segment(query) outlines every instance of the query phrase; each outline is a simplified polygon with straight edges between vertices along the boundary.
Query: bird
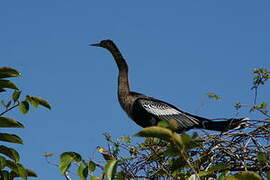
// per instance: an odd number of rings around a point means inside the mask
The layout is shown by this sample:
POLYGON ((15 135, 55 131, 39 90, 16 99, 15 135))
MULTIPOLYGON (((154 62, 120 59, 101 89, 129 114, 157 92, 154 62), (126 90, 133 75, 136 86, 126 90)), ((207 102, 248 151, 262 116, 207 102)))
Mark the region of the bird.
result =
POLYGON ((89 46, 93 46, 100 47, 107 49, 112 55, 115 61, 119 71, 118 76, 118 100, 122 108, 133 121, 138 125, 144 128, 146 127, 157 126, 160 121, 165 121, 174 124, 174 128, 176 133, 182 133, 191 129, 203 129, 217 131, 227 131, 231 129, 240 129, 245 127, 248 118, 235 118, 225 119, 221 121, 216 121, 188 113, 166 102, 137 92, 131 91, 129 84, 128 71, 128 65, 126 61, 120 51, 116 45, 113 41, 108 39, 109 40, 103 40, 98 43, 93 44, 89 44, 89 46))

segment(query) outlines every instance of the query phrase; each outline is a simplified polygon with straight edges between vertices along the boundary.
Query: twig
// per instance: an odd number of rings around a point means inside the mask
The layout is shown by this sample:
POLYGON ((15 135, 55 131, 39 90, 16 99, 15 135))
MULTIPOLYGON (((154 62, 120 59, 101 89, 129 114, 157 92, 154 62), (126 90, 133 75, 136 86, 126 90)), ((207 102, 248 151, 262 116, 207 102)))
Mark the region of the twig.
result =
POLYGON ((15 108, 20 105, 19 104, 19 103, 16 104, 12 106, 13 107, 8 108, 4 111, 1 113, 0 112, 0 116, 4 115, 6 113, 14 108, 15 108))

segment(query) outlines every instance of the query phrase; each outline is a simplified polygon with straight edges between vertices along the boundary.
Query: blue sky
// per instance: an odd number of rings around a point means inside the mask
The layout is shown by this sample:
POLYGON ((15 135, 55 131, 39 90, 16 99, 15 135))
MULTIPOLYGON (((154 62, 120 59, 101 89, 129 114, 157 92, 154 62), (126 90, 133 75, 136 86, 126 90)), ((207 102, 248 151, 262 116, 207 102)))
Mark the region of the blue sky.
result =
MULTIPOLYGON (((270 14, 268 1, 174 1, 168 2, 158 1, 124 1, 58 0, 36 1, 32 0, 22 1, 17 0, 0 2, 0 52, 1 66, 10 66, 19 70, 23 74, 16 82, 24 93, 43 97, 49 101, 52 106, 51 112, 45 109, 33 110, 28 115, 21 115, 15 110, 8 115, 25 123, 26 129, 15 131, 25 140, 25 145, 13 146, 19 149, 22 154, 22 162, 37 172, 40 180, 55 179, 64 179, 60 174, 57 168, 47 163, 41 155, 45 152, 55 153, 57 157, 63 151, 75 151, 80 153, 87 159, 91 158, 96 146, 105 144, 101 133, 108 132, 115 137, 126 135, 133 135, 141 129, 127 117, 118 104, 116 95, 117 69, 110 54, 104 49, 86 46, 90 43, 95 43, 105 39, 111 39, 116 42, 129 64, 131 86, 133 90, 164 100, 186 111, 211 118, 222 117, 235 117, 234 103, 238 101, 247 104, 252 104, 253 93, 250 89, 252 80, 251 70, 255 68, 264 67, 269 69, 270 55, 269 47, 270 37, 270 14), (203 107, 197 112, 198 107, 206 101, 207 92, 214 92, 222 97, 222 101, 207 101, 203 107)), ((270 101, 268 84, 259 91, 258 101, 270 101)), ((243 110, 241 116, 248 116, 252 118, 261 118, 243 110)))

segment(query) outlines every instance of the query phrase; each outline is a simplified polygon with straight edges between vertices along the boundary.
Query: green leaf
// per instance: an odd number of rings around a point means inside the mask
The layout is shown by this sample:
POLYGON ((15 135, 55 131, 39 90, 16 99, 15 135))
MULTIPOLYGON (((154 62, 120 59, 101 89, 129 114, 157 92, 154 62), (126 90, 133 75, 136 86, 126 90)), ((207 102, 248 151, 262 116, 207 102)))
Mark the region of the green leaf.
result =
POLYGON ((20 158, 19 154, 15 149, 7 147, 3 145, 0 145, 0 153, 4 154, 5 155, 10 158, 16 162, 17 162, 21 159, 20 158))
POLYGON ((66 171, 67 171, 70 166, 72 162, 77 161, 75 162, 79 162, 81 161, 81 157, 78 153, 74 152, 64 152, 66 153, 62 153, 60 157, 60 161, 59 166, 61 173, 64 175, 66 171))
POLYGON ((215 173, 214 173, 211 171, 200 171, 198 174, 199 177, 206 177, 204 176, 209 177, 215 177, 215 173))
POLYGON ((18 172, 17 170, 18 175, 24 179, 25 180, 26 180, 28 175, 27 170, 20 164, 18 163, 16 164, 17 168, 18 172))
POLYGON ((10 160, 6 160, 6 167, 7 167, 16 172, 17 172, 17 170, 16 163, 10 160))
POLYGON ((164 150, 164 156, 168 156, 175 157, 179 155, 180 153, 178 149, 176 147, 172 146, 173 147, 169 147, 165 152, 164 150))
POLYGON ((270 171, 268 171, 267 173, 266 171, 266 176, 267 180, 270 180, 270 171))
POLYGON ((86 163, 81 162, 79 167, 78 168, 77 173, 81 180, 86 180, 86 179, 88 175, 88 167, 84 164, 86 163))
POLYGON ((60 157, 61 159, 67 157, 71 157, 74 161, 79 162, 82 160, 81 155, 75 152, 65 152, 61 154, 60 157))
POLYGON ((240 172, 234 175, 230 176, 229 176, 224 177, 228 180, 261 180, 262 178, 257 173, 249 171, 243 171, 245 172, 240 172))
POLYGON ((198 176, 196 174, 192 174, 188 179, 189 180, 200 180, 198 176))
POLYGON ((23 124, 22 124, 19 122, 13 119, 7 117, 1 116, 0 119, 0 127, 6 127, 11 128, 9 127, 16 128, 24 128, 23 124))
POLYGON ((15 90, 12 95, 13 101, 16 102, 17 102, 20 96, 21 92, 22 91, 15 90))
POLYGON ((225 176, 228 176, 230 173, 230 171, 225 171, 221 173, 217 180, 226 180, 225 176))
POLYGON ((173 134, 172 131, 166 128, 154 126, 150 127, 145 128, 135 135, 135 136, 146 137, 154 137, 162 139, 168 141, 171 139, 173 134))
POLYGON ((268 103, 266 102, 262 102, 262 103, 258 105, 253 107, 255 109, 266 109, 268 105, 268 103))
POLYGON ((21 163, 16 163, 12 161, 8 160, 6 160, 6 166, 12 170, 11 175, 11 177, 21 177, 25 180, 27 179, 28 173, 27 169, 24 168, 23 165, 19 164, 21 163))
POLYGON ((17 86, 12 82, 8 80, 0 80, 0 88, 6 88, 18 90, 17 86))
POLYGON ((91 180, 101 180, 100 177, 95 176, 91 176, 90 179, 91 180))
POLYGON ((160 127, 169 128, 170 125, 168 121, 162 120, 163 121, 159 121, 157 125, 160 127))
POLYGON ((116 173, 118 162, 118 160, 108 160, 106 165, 105 166, 105 172, 108 179, 108 180, 112 180, 114 177, 116 173))
MULTIPOLYGON (((0 170, 2 170, 5 166, 6 165, 6 159, 3 156, 0 156, 0 170)), ((1 171, 0 171, 1 172, 1 171)))
POLYGON ((14 143, 23 144, 23 143, 22 139, 18 136, 13 134, 1 133, 0 134, 0 141, 2 141, 14 143))
POLYGON ((257 160, 261 163, 266 163, 267 159, 267 154, 262 152, 258 152, 257 156, 257 160))
POLYGON ((69 168, 73 160, 73 158, 69 156, 63 156, 65 157, 61 158, 59 165, 59 168, 63 176, 64 175, 65 175, 66 172, 69 168))
POLYGON ((49 103, 44 99, 39 97, 33 96, 27 96, 27 98, 33 106, 37 108, 39 104, 40 105, 43 106, 49 109, 51 109, 51 107, 49 103))
POLYGON ((221 99, 221 97, 214 93, 209 93, 207 94, 208 98, 217 100, 221 99))
POLYGON ((12 68, 8 67, 0 67, 0 78, 3 78, 16 77, 21 75, 18 71, 12 68))
POLYGON ((38 177, 36 173, 32 170, 28 169, 26 169, 27 173, 28 176, 31 177, 38 177))
POLYGON ((126 177, 126 173, 122 171, 118 173, 117 174, 116 176, 118 177, 115 179, 120 180, 126 180, 127 178, 126 177))
POLYGON ((33 100, 30 95, 29 97, 27 94, 26 99, 27 101, 31 103, 32 106, 37 109, 39 104, 38 101, 33 100))
MULTIPOLYGON (((25 169, 27 173, 27 176, 30 177, 37 177, 36 173, 33 171, 29 169, 25 169)), ((18 175, 18 171, 17 169, 15 173, 15 171, 11 171, 11 177, 15 178, 16 177, 21 177, 19 173, 18 175)))
POLYGON ((24 114, 26 114, 29 110, 29 103, 26 101, 21 101, 19 104, 19 108, 21 113, 24 114))
POLYGON ((9 173, 8 171, 4 170, 3 171, 2 169, 1 174, 3 178, 3 180, 10 180, 9 173))
POLYGON ((88 167, 91 172, 94 172, 96 168, 96 164, 92 161, 91 160, 88 164, 88 167))
POLYGON ((199 145, 187 134, 185 134, 179 135, 175 133, 173 136, 173 139, 177 146, 185 149, 188 149, 197 147, 199 145))
POLYGON ((261 68, 259 69, 254 69, 252 72, 256 75, 253 78, 253 83, 254 87, 253 85, 252 89, 257 88, 261 85, 264 85, 269 79, 270 81, 270 72, 266 69, 261 68))
POLYGON ((179 123, 178 121, 174 119, 171 119, 167 121, 160 121, 158 122, 158 126, 166 128, 172 130, 173 132, 177 130, 179 127, 179 123))
POLYGON ((230 166, 225 164, 219 164, 212 166, 207 170, 210 171, 215 171, 213 172, 219 171, 223 171, 229 168, 230 168, 230 166))

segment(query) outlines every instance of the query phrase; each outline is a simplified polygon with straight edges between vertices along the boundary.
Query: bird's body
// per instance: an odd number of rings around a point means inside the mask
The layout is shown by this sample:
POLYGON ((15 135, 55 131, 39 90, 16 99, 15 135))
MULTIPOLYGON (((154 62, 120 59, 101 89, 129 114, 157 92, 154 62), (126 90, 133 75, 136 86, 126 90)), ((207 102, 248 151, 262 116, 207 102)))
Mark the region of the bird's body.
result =
POLYGON ((119 70, 118 81, 118 99, 120 104, 123 109, 133 121, 137 124, 142 127, 146 127, 153 126, 157 125, 159 121, 170 121, 176 122, 176 131, 179 133, 186 131, 193 128, 201 128, 210 130, 225 131, 231 129, 239 129, 244 125, 247 118, 234 119, 230 119, 221 121, 214 121, 201 117, 193 115, 183 111, 168 103, 139 93, 130 91, 128 75, 128 66, 125 60, 119 50, 114 43, 110 40, 104 40, 97 44, 93 44, 90 46, 95 46, 102 47, 109 50, 113 56, 117 65, 119 70))

